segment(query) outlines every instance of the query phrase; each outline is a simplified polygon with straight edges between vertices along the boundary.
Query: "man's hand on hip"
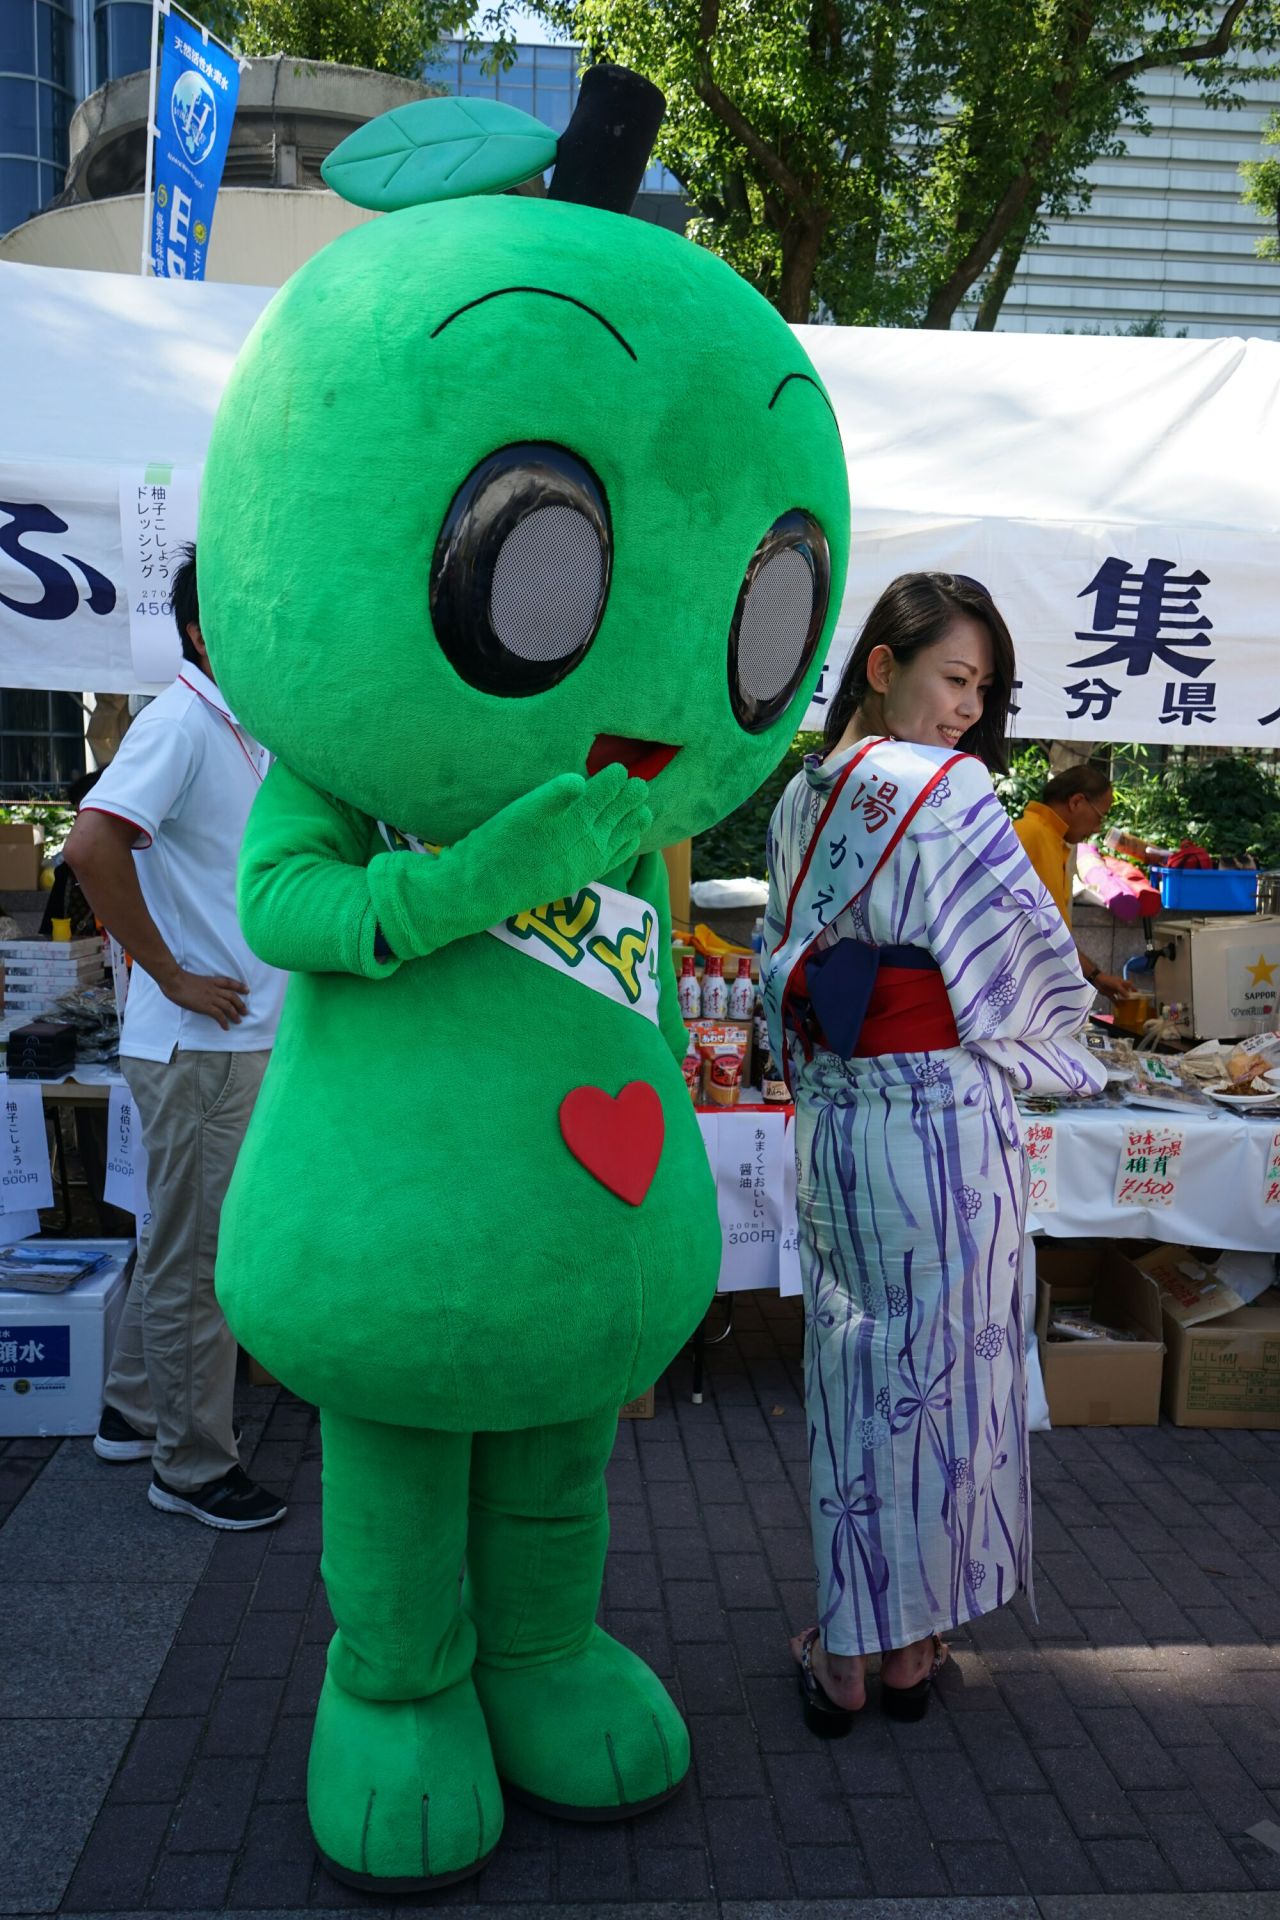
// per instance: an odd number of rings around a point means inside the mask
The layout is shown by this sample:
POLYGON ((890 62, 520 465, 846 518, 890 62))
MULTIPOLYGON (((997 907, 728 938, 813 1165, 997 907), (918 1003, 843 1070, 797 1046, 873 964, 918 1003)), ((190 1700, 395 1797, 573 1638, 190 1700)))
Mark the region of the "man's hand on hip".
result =
POLYGON ((189 1011, 214 1019, 224 1031, 241 1021, 247 1013, 245 1001, 248 991, 247 983, 223 976, 206 976, 190 972, 176 966, 156 983, 169 1000, 189 1011))

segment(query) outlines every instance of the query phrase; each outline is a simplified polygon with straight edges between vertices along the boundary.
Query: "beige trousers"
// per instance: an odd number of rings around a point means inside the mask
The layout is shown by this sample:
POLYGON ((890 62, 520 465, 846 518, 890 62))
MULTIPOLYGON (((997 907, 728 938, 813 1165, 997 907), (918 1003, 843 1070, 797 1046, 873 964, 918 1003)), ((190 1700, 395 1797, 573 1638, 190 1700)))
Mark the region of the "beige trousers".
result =
POLYGON ((269 1057, 261 1052, 178 1052, 167 1064, 122 1057, 121 1068, 132 1094, 147 1153, 150 1220, 140 1236, 138 1258, 115 1345, 104 1399, 138 1430, 155 1436, 153 1468, 168 1485, 187 1493, 222 1476, 239 1461, 231 1429, 237 1345, 214 1296, 214 1273, 221 1208, 269 1057))

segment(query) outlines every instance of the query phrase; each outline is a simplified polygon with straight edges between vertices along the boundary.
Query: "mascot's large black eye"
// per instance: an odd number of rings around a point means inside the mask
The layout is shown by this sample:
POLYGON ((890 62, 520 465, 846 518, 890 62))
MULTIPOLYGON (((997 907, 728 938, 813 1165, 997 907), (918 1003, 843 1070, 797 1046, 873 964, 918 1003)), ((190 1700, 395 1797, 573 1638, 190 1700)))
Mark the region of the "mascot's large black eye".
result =
POLYGON ((813 658, 825 621, 831 585, 830 554, 823 530, 810 514, 797 509, 784 514, 770 528, 749 563, 737 603, 729 639, 729 685, 734 712, 746 732, 764 731, 784 711, 813 658))
POLYGON ((533 694, 557 684, 581 661, 600 626, 609 590, 612 544, 607 504, 601 484, 583 460, 552 444, 518 443, 491 454, 474 469, 454 496, 437 541, 430 576, 430 612, 439 644, 461 677, 481 691, 512 697, 533 694))

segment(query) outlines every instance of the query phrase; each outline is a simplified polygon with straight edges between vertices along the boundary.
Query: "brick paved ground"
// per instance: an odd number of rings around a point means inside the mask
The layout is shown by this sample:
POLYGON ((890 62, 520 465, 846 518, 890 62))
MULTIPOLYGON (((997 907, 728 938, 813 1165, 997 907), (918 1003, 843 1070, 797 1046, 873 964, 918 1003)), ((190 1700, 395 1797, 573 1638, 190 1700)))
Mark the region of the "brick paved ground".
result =
MULTIPOLYGON (((656 1420, 623 1424, 610 1474, 613 1522, 605 1601, 606 1624, 649 1659, 682 1701, 692 1730, 696 1772, 677 1801, 628 1827, 566 1827, 512 1806, 500 1852, 482 1876, 429 1902, 530 1917, 555 1904, 632 1920, 653 1916, 833 1920, 857 1900, 859 1915, 1153 1919, 1280 1914, 1280 1435, 1068 1430, 1034 1442, 1039 1622, 1021 1605, 955 1636, 939 1704, 919 1727, 892 1725, 871 1707, 848 1740, 824 1746, 804 1731, 784 1640, 811 1617, 797 1308, 767 1296, 741 1297, 733 1339, 712 1351, 707 1404, 689 1403, 687 1355, 660 1389, 656 1420)), ((0 1646, 0 1913, 376 1911, 316 1867, 303 1808, 306 1745, 331 1622, 318 1575, 320 1459, 312 1411, 261 1388, 243 1396, 255 1474, 290 1497, 289 1520, 273 1532, 224 1537, 149 1510, 145 1467, 103 1467, 84 1442, 0 1444, 0 1646)))

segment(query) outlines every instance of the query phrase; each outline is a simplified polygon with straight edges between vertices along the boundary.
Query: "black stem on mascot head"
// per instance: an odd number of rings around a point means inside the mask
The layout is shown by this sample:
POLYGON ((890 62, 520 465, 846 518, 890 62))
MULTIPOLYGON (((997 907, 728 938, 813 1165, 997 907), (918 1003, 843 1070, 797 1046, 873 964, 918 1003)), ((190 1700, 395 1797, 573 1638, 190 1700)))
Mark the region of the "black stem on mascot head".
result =
POLYGON ((591 67, 582 77, 576 109, 557 146, 556 164, 548 189, 548 197, 629 215, 644 176, 666 105, 662 91, 642 76, 622 67, 605 64, 591 67))

